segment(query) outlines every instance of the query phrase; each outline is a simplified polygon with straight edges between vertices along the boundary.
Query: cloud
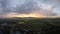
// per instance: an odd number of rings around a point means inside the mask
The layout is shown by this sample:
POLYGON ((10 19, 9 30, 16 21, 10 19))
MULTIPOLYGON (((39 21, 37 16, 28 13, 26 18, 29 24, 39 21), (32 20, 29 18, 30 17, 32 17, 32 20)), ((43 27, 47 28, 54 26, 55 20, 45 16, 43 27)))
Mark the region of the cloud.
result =
POLYGON ((0 0, 0 15, 1 15, 5 16, 3 15, 12 13, 25 14, 29 14, 33 12, 35 12, 41 14, 45 16, 56 16, 58 14, 52 11, 55 6, 56 5, 58 5, 54 3, 56 2, 53 0, 0 0))

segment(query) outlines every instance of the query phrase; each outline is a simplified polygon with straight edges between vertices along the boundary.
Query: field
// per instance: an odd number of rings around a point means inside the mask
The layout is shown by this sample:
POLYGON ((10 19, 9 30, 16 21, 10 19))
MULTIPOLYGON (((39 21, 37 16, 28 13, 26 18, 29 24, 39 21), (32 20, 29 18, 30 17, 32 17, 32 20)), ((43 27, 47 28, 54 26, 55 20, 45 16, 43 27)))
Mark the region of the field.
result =
POLYGON ((6 24, 7 26, 11 26, 16 25, 20 27, 21 26, 19 25, 23 25, 21 27, 25 27, 23 28, 27 27, 26 28, 39 29, 46 27, 49 27, 53 25, 56 26, 60 26, 60 18, 15 18, 13 19, 0 19, 0 24, 6 24))
POLYGON ((57 28, 55 27, 60 28, 60 18, 34 18, 28 17, 30 18, 19 18, 7 19, 0 19, 0 27, 3 26, 4 27, 8 27, 16 29, 13 31, 17 31, 30 30, 37 30, 35 31, 40 30, 42 31, 53 30, 57 28), (51 30, 51 28, 52 28, 52 29, 51 30))

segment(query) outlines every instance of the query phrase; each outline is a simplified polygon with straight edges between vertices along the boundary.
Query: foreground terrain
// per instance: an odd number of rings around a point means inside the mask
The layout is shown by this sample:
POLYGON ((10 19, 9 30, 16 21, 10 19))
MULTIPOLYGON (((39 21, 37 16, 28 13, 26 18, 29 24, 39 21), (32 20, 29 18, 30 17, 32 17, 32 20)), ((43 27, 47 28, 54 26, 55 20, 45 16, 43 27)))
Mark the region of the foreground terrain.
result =
POLYGON ((51 34, 53 33, 53 34, 55 34, 60 32, 60 18, 32 18, 32 17, 29 17, 29 18, 13 18, 13 19, 6 19, 4 18, 4 19, 0 19, 0 30, 2 34, 10 34, 10 33, 12 34, 15 33, 16 34, 16 32, 20 34, 22 33, 22 34, 47 34, 48 33, 48 34, 50 33, 51 34), (18 31, 18 32, 17 31, 18 31), (12 33, 13 32, 13 33, 12 33))

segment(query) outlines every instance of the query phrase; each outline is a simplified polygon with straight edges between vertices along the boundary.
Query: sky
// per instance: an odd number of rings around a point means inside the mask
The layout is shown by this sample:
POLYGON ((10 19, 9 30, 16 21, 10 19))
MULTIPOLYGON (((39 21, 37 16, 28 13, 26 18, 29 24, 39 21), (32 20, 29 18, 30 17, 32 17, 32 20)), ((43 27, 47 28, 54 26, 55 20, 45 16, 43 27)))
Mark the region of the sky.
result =
POLYGON ((60 9, 59 11, 60 7, 60 0, 0 0, 0 16, 1 18, 5 18, 18 17, 36 17, 43 18, 44 17, 49 18, 54 17, 52 18, 56 17, 60 17, 60 9))

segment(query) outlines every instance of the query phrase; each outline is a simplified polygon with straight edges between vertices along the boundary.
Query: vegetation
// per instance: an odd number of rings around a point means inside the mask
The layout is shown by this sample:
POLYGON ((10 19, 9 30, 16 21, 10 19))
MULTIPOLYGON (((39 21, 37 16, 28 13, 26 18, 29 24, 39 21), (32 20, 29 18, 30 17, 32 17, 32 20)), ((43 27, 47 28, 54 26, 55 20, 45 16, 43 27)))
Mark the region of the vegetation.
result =
POLYGON ((18 18, 20 19, 0 19, 0 24, 8 23, 7 24, 7 26, 12 26, 10 27, 15 26, 17 27, 15 28, 21 28, 22 29, 26 28, 29 29, 27 28, 35 29, 39 29, 49 27, 53 27, 50 25, 59 26, 60 26, 60 19, 58 18, 32 18, 28 19, 20 18, 22 19, 18 18))
MULTIPOLYGON (((40 32, 44 34, 46 33, 47 34, 48 31, 49 33, 52 32, 56 32, 60 31, 60 18, 15 18, 11 19, 0 19, 0 27, 3 28, 4 27, 3 31, 1 28, 0 31, 1 31, 5 34, 7 30, 7 34, 8 34, 8 31, 10 34, 10 31, 13 31, 15 34, 17 30, 18 31, 22 33, 27 30, 27 32, 36 32, 40 32), (28 30, 29 30, 30 31, 28 31, 28 30)), ((28 33, 28 34, 29 34, 30 33, 28 33)))

